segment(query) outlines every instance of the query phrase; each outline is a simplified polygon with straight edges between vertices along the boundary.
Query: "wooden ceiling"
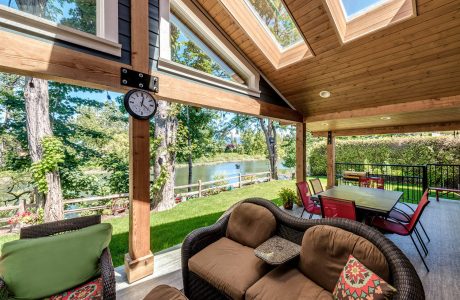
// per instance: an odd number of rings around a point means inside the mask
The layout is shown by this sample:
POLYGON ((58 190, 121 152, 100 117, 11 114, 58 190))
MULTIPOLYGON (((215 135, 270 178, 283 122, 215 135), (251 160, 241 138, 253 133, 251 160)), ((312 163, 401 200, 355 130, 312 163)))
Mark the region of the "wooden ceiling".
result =
MULTIPOLYGON (((328 13, 323 0, 283 0, 315 56, 311 57, 277 70, 273 66, 244 30, 218 0, 196 0, 240 49, 261 71, 291 104, 306 117, 420 100, 441 98, 460 94, 460 0, 416 0, 417 15, 416 17, 374 32, 343 45, 328 13), (319 96, 321 90, 329 90, 333 95, 325 100, 319 96)), ((430 117, 433 122, 449 120, 460 121, 460 99, 457 108, 438 113, 434 116, 422 111, 400 113, 396 111, 391 115, 394 126, 426 122, 430 117)), ((377 126, 386 126, 382 119, 367 116, 340 122, 321 121, 310 125, 309 129, 319 131, 377 126)))

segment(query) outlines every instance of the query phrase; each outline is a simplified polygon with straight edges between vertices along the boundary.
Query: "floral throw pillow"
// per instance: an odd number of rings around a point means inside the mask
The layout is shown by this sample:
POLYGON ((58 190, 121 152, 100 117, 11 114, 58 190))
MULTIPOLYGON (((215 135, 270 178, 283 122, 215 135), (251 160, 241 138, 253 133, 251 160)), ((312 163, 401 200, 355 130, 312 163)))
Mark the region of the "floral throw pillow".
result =
POLYGON ((334 299, 343 300, 353 300, 362 299, 371 300, 390 299, 395 294, 397 290, 366 267, 354 257, 351 254, 340 276, 336 286, 334 289, 333 294, 334 299))
POLYGON ((97 279, 89 282, 83 285, 73 289, 51 297, 50 296, 49 300, 98 300, 102 299, 102 278, 97 279))

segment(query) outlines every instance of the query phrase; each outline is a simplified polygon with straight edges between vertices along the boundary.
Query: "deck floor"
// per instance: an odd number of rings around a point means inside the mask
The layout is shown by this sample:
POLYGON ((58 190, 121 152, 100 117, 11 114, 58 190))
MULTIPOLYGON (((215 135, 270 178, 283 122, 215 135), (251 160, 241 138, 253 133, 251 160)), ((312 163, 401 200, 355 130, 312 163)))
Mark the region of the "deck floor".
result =
MULTIPOLYGON (((438 202, 434 199, 430 202, 421 219, 431 239, 427 246, 429 253, 425 259, 430 269, 428 274, 409 237, 403 237, 395 235, 387 235, 397 246, 401 248, 414 265, 424 285, 426 299, 458 299, 460 294, 460 201, 442 200, 438 202)), ((155 274, 131 285, 126 283, 123 267, 116 268, 117 288, 117 299, 141 299, 154 287, 161 284, 167 284, 182 289, 182 283, 180 253, 180 245, 155 254, 155 274)), ((295 207, 291 213, 300 217, 302 209, 295 207)), ((304 218, 309 217, 304 214, 304 218)))

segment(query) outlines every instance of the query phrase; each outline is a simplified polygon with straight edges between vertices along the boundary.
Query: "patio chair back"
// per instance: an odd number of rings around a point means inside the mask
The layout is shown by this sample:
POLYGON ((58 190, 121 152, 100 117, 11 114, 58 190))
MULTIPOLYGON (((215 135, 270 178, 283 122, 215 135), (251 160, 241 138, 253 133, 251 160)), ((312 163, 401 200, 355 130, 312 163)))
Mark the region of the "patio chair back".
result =
POLYGON ((325 218, 344 218, 354 220, 356 220, 356 209, 355 202, 336 198, 323 196, 319 195, 321 205, 322 217, 325 218))
POLYGON ((303 205, 306 211, 309 212, 315 207, 314 201, 312 199, 309 190, 307 182, 297 182, 296 185, 303 205))
POLYGON ((360 187, 375 188, 384 190, 384 179, 380 177, 360 177, 359 180, 359 185, 360 187))
POLYGON ((369 188, 370 186, 370 181, 368 177, 360 177, 359 180, 359 186, 361 187, 365 187, 369 188))
POLYGON ((406 228, 411 233, 412 233, 424 210, 429 203, 428 190, 429 189, 427 189, 422 196, 420 201, 409 223, 406 228))
POLYGON ((315 179, 311 179, 310 182, 314 194, 318 194, 324 191, 322 184, 320 180, 321 179, 316 178, 315 179))

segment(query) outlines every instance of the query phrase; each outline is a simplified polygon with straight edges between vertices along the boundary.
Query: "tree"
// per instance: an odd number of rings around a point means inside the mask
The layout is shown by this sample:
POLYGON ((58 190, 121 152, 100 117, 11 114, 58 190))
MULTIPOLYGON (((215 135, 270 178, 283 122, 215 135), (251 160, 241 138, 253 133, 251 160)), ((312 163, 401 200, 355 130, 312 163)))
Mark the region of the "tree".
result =
POLYGON ((153 200, 152 207, 160 211, 169 209, 173 207, 175 203, 174 195, 175 175, 175 165, 177 148, 176 145, 176 140, 178 124, 177 115, 177 105, 164 101, 158 101, 158 107, 157 112, 154 118, 155 123, 154 138, 157 142, 154 158, 154 172, 155 184, 153 187, 153 200))
MULTIPOLYGON (((28 140, 29 152, 32 162, 37 166, 43 158, 43 147, 42 142, 47 138, 53 136, 50 118, 49 105, 50 96, 48 89, 48 82, 42 79, 27 77, 24 88, 24 96, 26 112, 27 136, 28 140)), ((54 169, 45 174, 47 187, 45 194, 45 221, 51 221, 63 219, 63 195, 61 185, 61 179, 59 170, 54 169)), ((27 12, 43 18, 52 19, 57 8, 53 3, 46 0, 16 0, 19 10, 27 12)), ((93 18, 88 14, 81 14, 79 9, 74 9, 69 12, 70 16, 66 19, 68 23, 72 23, 72 19, 77 20, 81 20, 81 18, 93 18)), ((84 1, 79 1, 76 4, 82 5, 84 1)), ((63 3, 67 1, 60 1, 63 3)))
POLYGON ((277 136, 276 127, 274 121, 269 119, 265 119, 259 118, 259 122, 263 132, 264 132, 268 153, 268 157, 270 164, 270 169, 273 179, 278 180, 278 169, 277 165, 278 159, 277 140, 277 136))

